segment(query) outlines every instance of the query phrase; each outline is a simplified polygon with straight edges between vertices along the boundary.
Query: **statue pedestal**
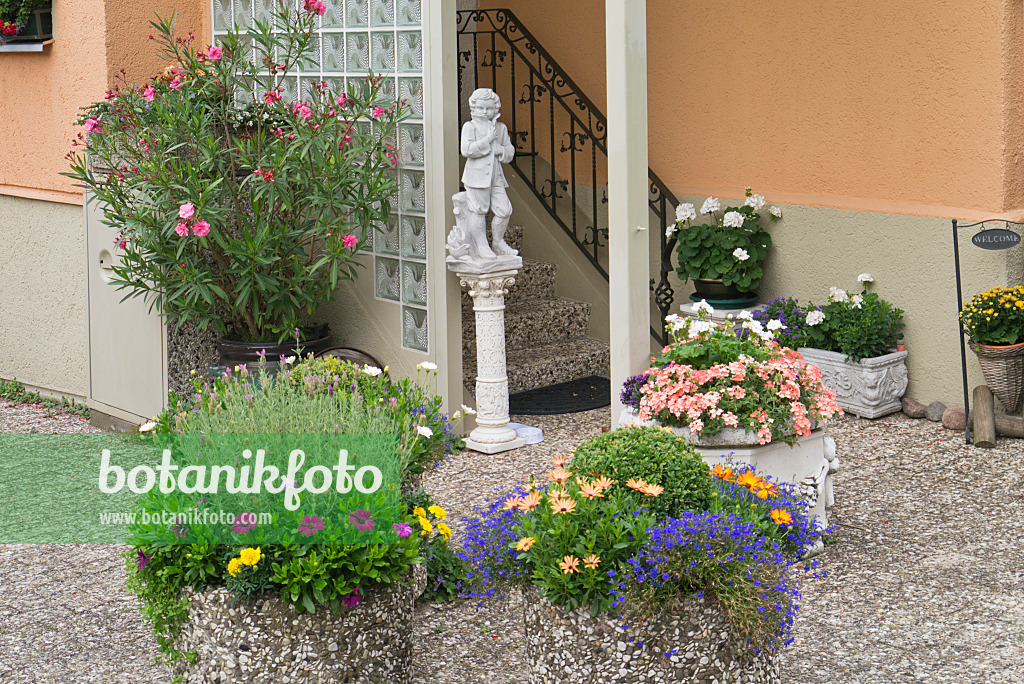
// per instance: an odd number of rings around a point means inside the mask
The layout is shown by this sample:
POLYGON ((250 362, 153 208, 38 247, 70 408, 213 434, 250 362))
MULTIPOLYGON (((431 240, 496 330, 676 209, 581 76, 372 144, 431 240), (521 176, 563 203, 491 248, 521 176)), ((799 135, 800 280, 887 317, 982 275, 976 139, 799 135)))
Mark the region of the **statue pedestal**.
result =
POLYGON ((476 427, 466 439, 466 448, 489 454, 499 453, 523 446, 525 442, 509 425, 509 396, 505 346, 504 297, 523 263, 519 256, 504 256, 493 260, 474 260, 470 263, 451 265, 463 286, 467 286, 474 305, 476 332, 477 360, 476 398, 477 406, 476 427))

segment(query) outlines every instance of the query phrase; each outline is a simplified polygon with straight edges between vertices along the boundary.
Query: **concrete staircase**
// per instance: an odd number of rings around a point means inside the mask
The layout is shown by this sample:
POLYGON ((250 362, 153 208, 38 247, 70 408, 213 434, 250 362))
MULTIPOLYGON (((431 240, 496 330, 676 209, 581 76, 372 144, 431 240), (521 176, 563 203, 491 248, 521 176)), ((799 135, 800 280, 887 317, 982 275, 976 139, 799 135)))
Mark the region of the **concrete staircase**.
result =
MULTIPOLYGON (((510 394, 595 375, 608 377, 610 358, 608 343, 588 337, 591 309, 591 304, 556 297, 556 264, 524 259, 523 268, 505 299, 506 347, 510 394)), ((462 302, 464 382, 471 392, 475 391, 476 365, 475 321, 471 298, 463 291, 462 302)), ((521 249, 523 234, 522 226, 512 226, 505 239, 516 249, 521 249)))

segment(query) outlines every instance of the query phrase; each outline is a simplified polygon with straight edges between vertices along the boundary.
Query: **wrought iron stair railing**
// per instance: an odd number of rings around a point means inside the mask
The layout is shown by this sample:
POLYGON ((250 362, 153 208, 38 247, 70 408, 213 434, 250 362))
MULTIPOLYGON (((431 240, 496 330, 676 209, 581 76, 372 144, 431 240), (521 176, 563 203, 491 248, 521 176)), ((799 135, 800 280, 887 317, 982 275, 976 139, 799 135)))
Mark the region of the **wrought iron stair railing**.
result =
MULTIPOLYGON (((466 101, 473 90, 482 86, 495 90, 502 102, 502 119, 506 124, 517 152, 510 166, 524 181, 549 214, 604 279, 608 281, 607 260, 607 119, 515 16, 507 8, 458 11, 460 126, 468 115, 466 101)), ((667 227, 675 223, 676 198, 654 172, 649 169, 650 233, 658 233, 659 270, 657 284, 653 277, 649 285, 661 320, 650 328, 652 336, 662 345, 666 341, 661 323, 672 308, 675 294, 668 277, 676 239, 665 235, 667 227)))

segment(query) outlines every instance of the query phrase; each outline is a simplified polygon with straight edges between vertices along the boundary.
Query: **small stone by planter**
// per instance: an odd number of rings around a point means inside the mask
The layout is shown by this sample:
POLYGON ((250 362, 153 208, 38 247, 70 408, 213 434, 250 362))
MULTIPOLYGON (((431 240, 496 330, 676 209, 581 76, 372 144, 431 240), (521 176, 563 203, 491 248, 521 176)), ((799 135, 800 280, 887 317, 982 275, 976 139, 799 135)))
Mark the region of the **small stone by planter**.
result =
POLYGON ((354 607, 343 607, 337 617, 326 607, 319 607, 316 613, 297 613, 293 607, 276 596, 268 596, 249 603, 233 603, 233 596, 223 587, 192 594, 189 618, 175 644, 181 652, 195 651, 195 664, 183 659, 177 662, 176 670, 185 684, 225 684, 239 682, 250 684, 325 684, 339 682, 354 684, 403 684, 411 681, 412 651, 412 625, 414 602, 427 586, 425 566, 415 565, 412 571, 411 584, 374 585, 361 592, 364 601, 354 607))
POLYGON ((903 409, 901 399, 908 386, 908 374, 906 364, 907 351, 899 351, 876 357, 863 359, 859 362, 847 362, 845 354, 812 348, 803 347, 798 349, 806 361, 818 367, 822 372, 824 385, 837 393, 837 403, 847 412, 862 418, 874 419, 903 409))
MULTIPOLYGON (((758 444, 754 434, 737 428, 727 428, 712 437, 694 435, 688 428, 673 427, 673 432, 691 443, 709 466, 730 460, 748 463, 778 482, 793 484, 797 487, 809 507, 808 513, 816 516, 824 529, 828 527, 827 511, 834 505, 833 476, 840 468, 834 440, 825 434, 822 428, 813 429, 811 435, 800 437, 793 446, 780 441, 763 445, 758 444)), ((619 425, 661 425, 656 421, 642 421, 635 410, 626 407, 621 414, 619 425)), ((814 555, 819 548, 808 555, 814 555)))
POLYGON ((693 597, 682 600, 663 615, 635 625, 613 613, 591 616, 588 607, 567 611, 550 603, 531 585, 523 591, 526 649, 531 684, 619 684, 677 682, 736 684, 773 684, 780 681, 777 651, 766 649, 756 653, 734 631, 719 607, 708 599, 693 597))

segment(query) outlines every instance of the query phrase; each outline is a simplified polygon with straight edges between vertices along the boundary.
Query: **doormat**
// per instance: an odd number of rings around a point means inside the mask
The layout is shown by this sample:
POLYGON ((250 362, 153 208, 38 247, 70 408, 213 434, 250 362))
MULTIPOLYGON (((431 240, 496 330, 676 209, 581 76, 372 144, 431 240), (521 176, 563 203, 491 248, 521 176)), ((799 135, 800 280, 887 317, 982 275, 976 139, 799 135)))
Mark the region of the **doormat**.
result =
POLYGON ((610 380, 596 376, 590 376, 585 378, 521 392, 509 396, 510 415, 549 415, 575 413, 610 406, 610 380))

